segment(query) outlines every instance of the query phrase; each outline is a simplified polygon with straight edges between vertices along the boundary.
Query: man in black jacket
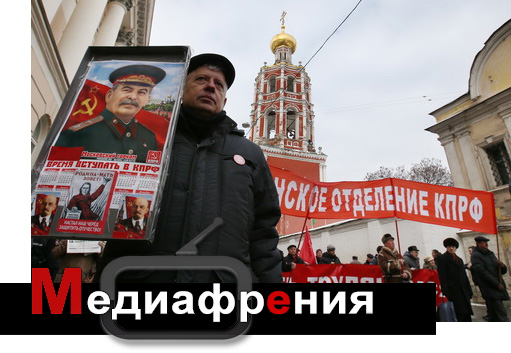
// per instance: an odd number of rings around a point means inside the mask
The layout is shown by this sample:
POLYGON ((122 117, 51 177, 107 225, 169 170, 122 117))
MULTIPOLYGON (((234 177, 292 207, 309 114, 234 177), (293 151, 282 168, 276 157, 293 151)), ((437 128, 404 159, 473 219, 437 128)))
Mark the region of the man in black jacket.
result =
POLYGON ((403 258, 407 263, 409 266, 411 270, 415 270, 420 269, 420 261, 418 256, 419 252, 418 248, 414 245, 409 247, 408 246, 408 251, 404 254, 403 258))
MULTIPOLYGON (((275 227, 281 216, 277 191, 263 153, 259 147, 244 137, 244 133, 236 128, 237 124, 222 111, 226 101, 226 92, 234 81, 235 71, 229 60, 222 56, 214 54, 202 54, 191 58, 183 94, 183 99, 174 139, 170 163, 154 240, 152 244, 130 244, 108 241, 103 258, 105 263, 114 258, 127 255, 172 255, 210 225, 217 216, 223 218, 223 225, 197 244, 199 255, 232 257, 244 263, 252 271, 253 282, 281 282, 281 257, 277 248, 278 234, 275 227)), ((229 271, 206 271, 181 271, 172 274, 152 273, 148 271, 139 271, 126 280, 145 282, 235 282, 229 271)))
POLYGON ((480 288, 482 295, 486 302, 490 322, 496 322, 509 321, 506 309, 502 300, 510 300, 502 275, 507 273, 507 268, 504 263, 498 261, 494 253, 488 249, 488 243, 489 239, 483 236, 479 236, 475 238, 477 246, 474 248, 471 259, 472 265, 471 269, 480 288))
POLYGON ((456 255, 456 251, 459 247, 459 242, 453 238, 446 238, 443 243, 446 249, 445 253, 437 257, 435 261, 437 265, 438 273, 442 292, 447 298, 447 300, 453 302, 454 309, 458 322, 470 322, 473 313, 470 300, 473 294, 466 272, 463 260, 456 255))
POLYGON ((340 259, 336 256, 335 251, 335 247, 332 245, 328 245, 327 248, 327 252, 323 253, 320 264, 341 264, 340 259))
POLYGON ((283 272, 288 272, 292 270, 296 267, 296 264, 304 264, 309 265, 309 263, 304 261, 301 257, 296 254, 297 253, 297 249, 296 245, 290 245, 287 247, 288 253, 289 254, 282 258, 282 268, 283 272))

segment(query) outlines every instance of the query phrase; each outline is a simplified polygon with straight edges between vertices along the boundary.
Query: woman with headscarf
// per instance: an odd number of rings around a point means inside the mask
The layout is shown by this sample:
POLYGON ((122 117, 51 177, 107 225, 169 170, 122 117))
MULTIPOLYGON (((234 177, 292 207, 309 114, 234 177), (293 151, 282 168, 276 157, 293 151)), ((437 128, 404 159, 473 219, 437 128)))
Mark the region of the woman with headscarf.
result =
POLYGON ((423 269, 437 270, 437 266, 435 262, 435 259, 431 256, 426 256, 428 257, 424 258, 424 262, 423 269))

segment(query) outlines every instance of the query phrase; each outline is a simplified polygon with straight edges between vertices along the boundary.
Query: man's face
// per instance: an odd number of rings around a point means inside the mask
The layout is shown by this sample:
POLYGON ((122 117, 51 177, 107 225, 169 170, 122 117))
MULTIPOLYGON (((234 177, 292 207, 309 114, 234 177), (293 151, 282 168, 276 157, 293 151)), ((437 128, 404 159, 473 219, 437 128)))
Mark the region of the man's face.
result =
POLYGON ((142 198, 138 198, 133 202, 132 207, 132 215, 133 219, 138 220, 139 220, 143 219, 148 210, 148 204, 147 200, 142 198))
POLYGON ((85 184, 81 186, 80 192, 81 194, 86 195, 90 192, 90 186, 89 184, 85 184))
POLYGON ((226 101, 227 84, 224 76, 222 72, 203 66, 195 70, 188 74, 183 94, 183 105, 201 117, 205 118, 209 118, 214 116, 222 111, 225 105, 226 101))
POLYGON ((487 249, 488 247, 488 242, 486 241, 479 241, 481 242, 477 242, 477 246, 481 248, 487 249))
POLYGON ((125 123, 129 123, 134 116, 147 104, 150 96, 151 88, 149 87, 130 84, 125 84, 121 83, 114 89, 109 90, 105 96, 106 108, 125 123))
POLYGON ((294 256, 296 253, 296 249, 297 251, 296 247, 292 247, 288 249, 288 254, 292 256, 294 256))
POLYGON ((323 256, 322 255, 322 250, 317 250, 316 252, 316 256, 319 257, 323 256))
POLYGON ((335 249, 331 250, 326 251, 331 255, 334 256, 335 254, 335 249))
POLYGON ((40 214, 44 217, 45 217, 52 214, 52 212, 56 209, 57 205, 57 201, 55 196, 53 195, 48 195, 42 200, 41 205, 42 206, 40 214))
POLYGON ((385 246, 390 249, 393 250, 394 250, 395 246, 394 241, 393 239, 390 239, 386 241, 385 246))
POLYGON ((419 255, 418 251, 414 250, 413 249, 410 253, 413 257, 418 258, 418 253, 419 255))
POLYGON ((450 254, 454 254, 455 253, 457 249, 456 246, 454 246, 450 245, 452 246, 447 246, 446 248, 447 252, 452 253, 450 254))

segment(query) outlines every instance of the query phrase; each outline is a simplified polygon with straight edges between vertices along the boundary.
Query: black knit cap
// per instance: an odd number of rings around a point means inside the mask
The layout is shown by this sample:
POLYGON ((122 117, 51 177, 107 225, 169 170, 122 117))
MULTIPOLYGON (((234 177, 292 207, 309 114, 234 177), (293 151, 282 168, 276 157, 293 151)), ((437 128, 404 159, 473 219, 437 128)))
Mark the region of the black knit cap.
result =
POLYGON ((234 67, 230 61, 225 57, 218 54, 208 53, 197 55, 191 58, 188 69, 188 74, 201 67, 208 64, 219 67, 224 75, 228 88, 230 88, 235 78, 235 71, 234 67))

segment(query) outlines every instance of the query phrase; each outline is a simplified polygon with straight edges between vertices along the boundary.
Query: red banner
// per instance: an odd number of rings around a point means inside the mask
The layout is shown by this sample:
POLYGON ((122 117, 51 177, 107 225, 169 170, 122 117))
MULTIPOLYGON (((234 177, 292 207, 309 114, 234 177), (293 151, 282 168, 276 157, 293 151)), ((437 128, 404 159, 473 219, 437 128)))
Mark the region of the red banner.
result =
POLYGON ((420 222, 471 230, 491 234, 497 234, 494 198, 493 193, 434 185, 391 178, 371 181, 357 182, 314 182, 282 169, 270 167, 278 191, 281 210, 283 214, 309 218, 326 219, 388 218, 395 217, 420 222))
MULTIPOLYGON (((295 269, 290 272, 282 272, 284 283, 383 283, 383 274, 381 268, 375 265, 336 265, 326 264, 309 266, 301 264, 297 264, 295 269)), ((425 269, 426 270, 412 270, 412 283, 436 283, 436 305, 446 300, 441 292, 439 279, 437 271, 425 269)))

